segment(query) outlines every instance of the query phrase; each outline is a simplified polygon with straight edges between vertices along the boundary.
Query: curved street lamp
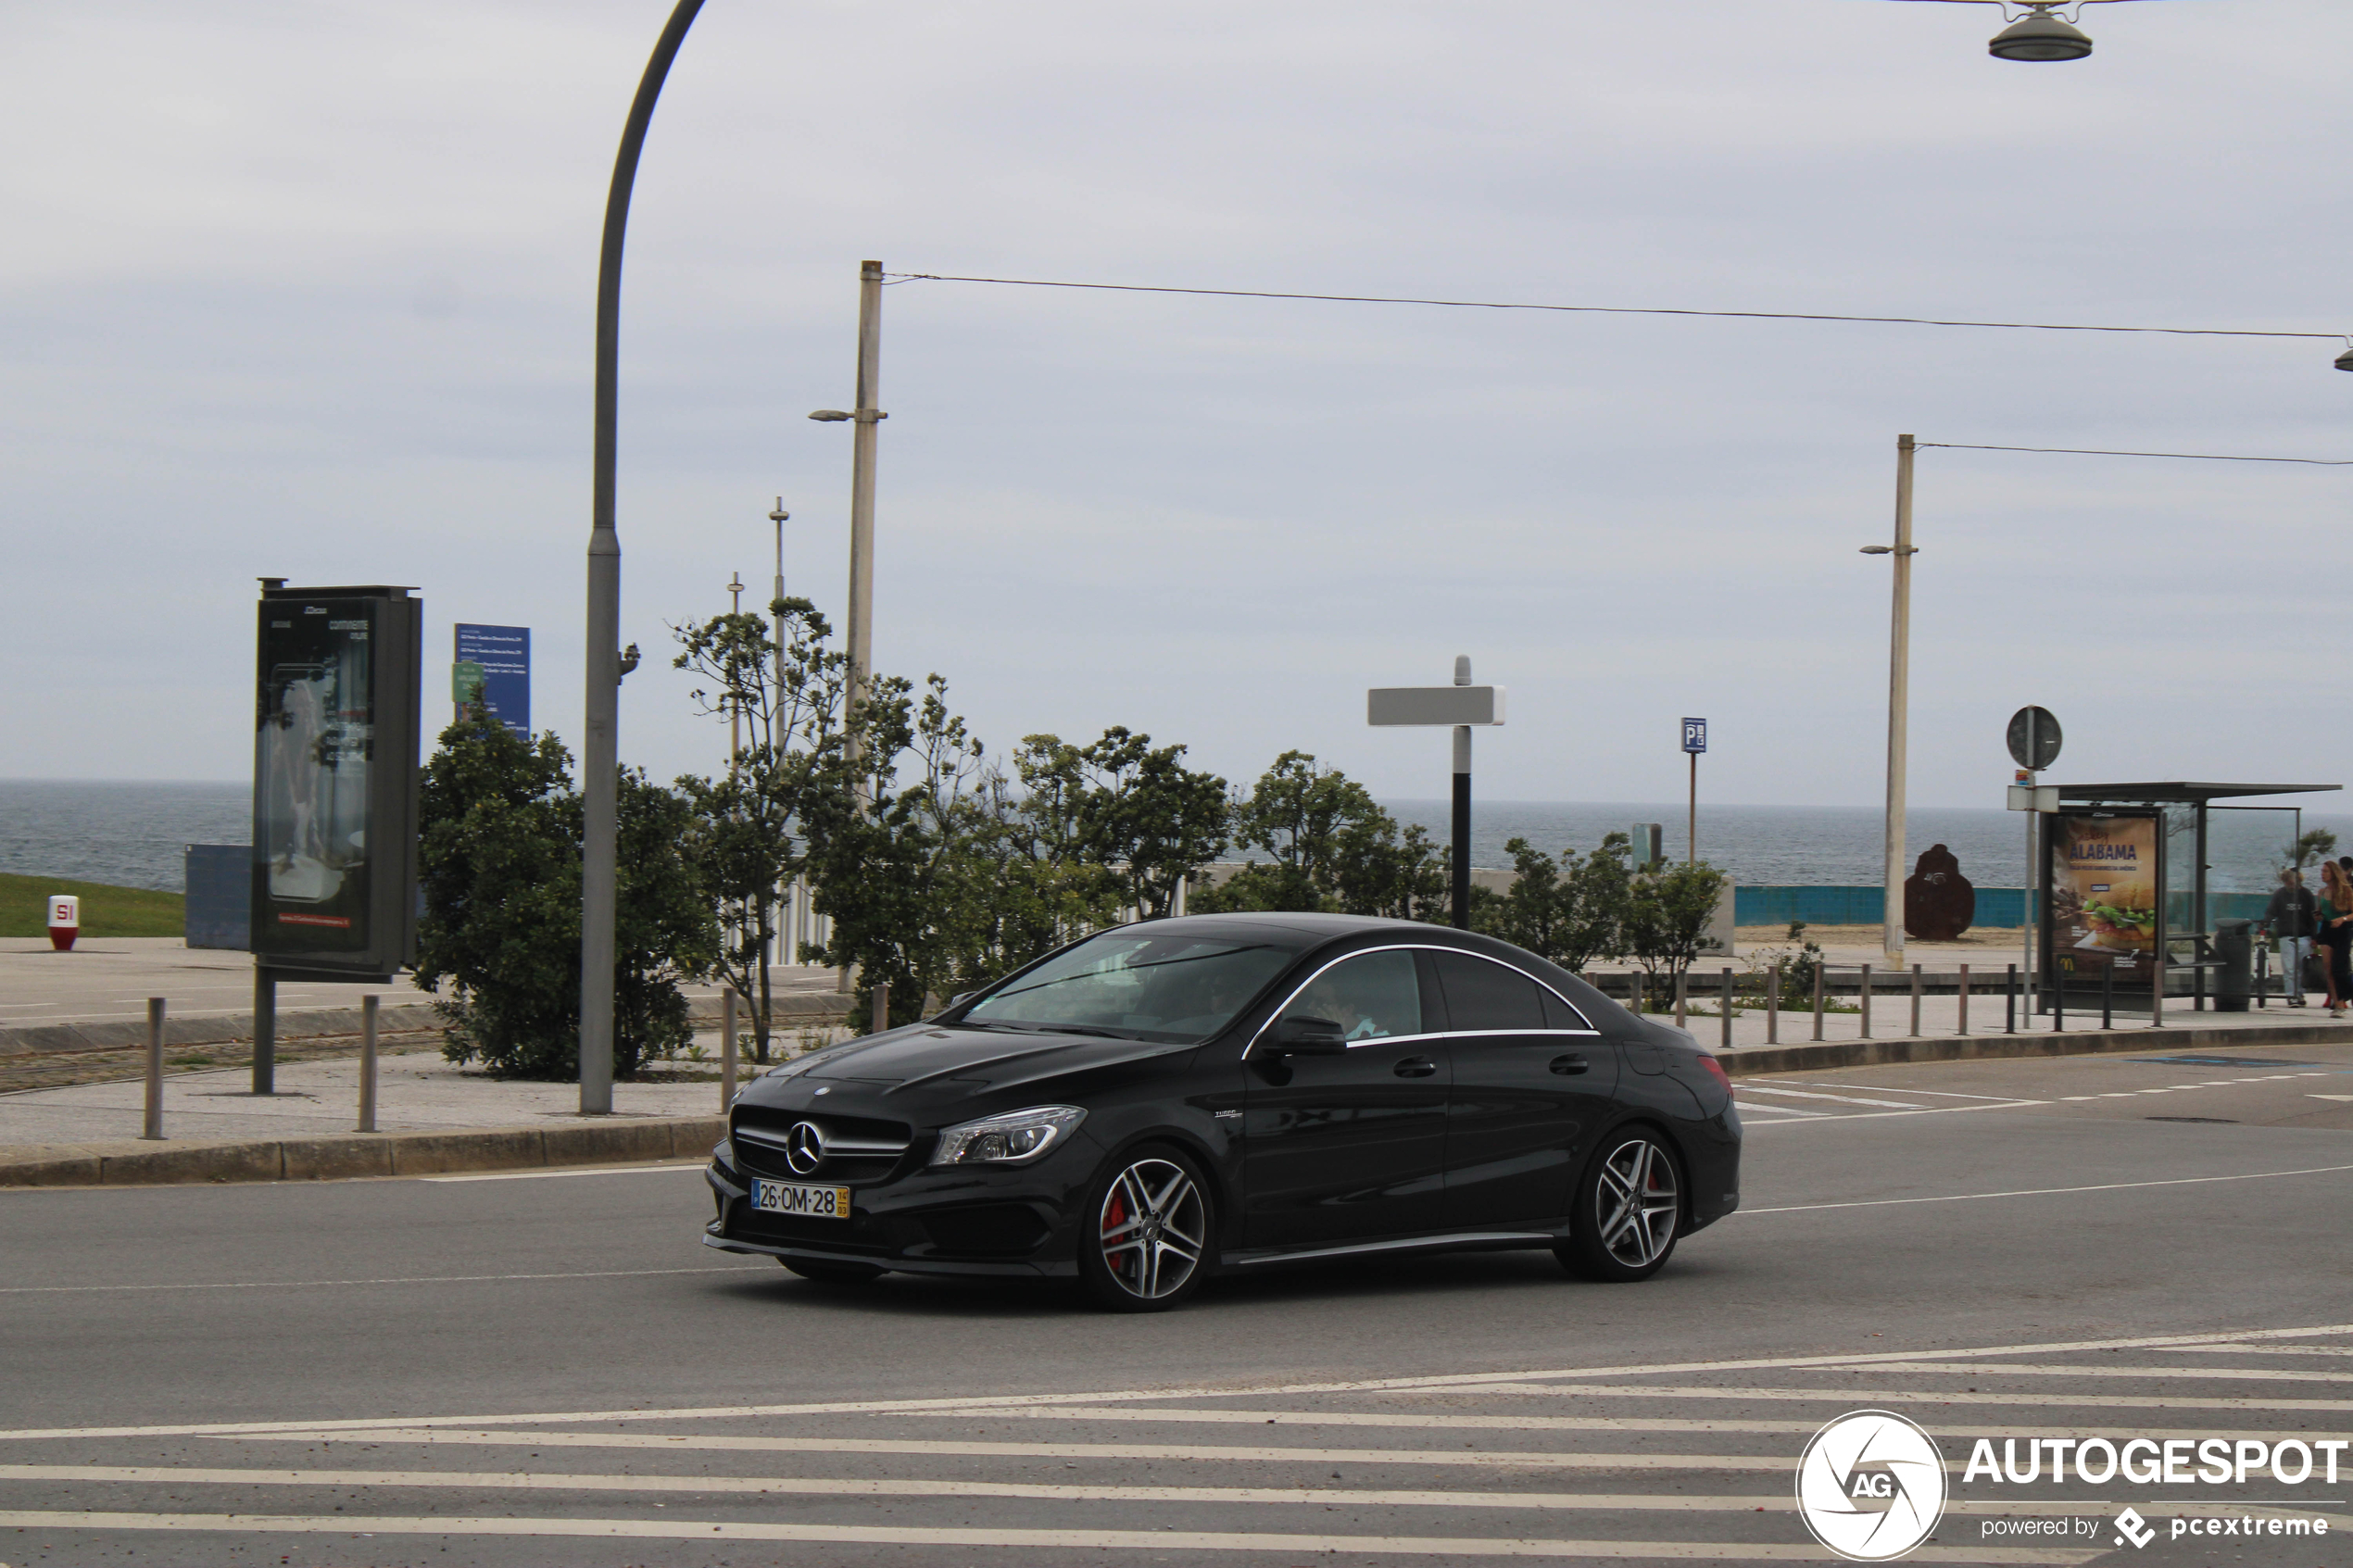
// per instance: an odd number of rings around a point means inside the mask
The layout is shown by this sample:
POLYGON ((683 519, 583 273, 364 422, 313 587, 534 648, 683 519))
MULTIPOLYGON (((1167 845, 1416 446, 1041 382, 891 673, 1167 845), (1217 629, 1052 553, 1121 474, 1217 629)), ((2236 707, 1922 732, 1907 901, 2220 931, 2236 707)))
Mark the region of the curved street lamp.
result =
POLYGON ((618 697, 621 680, 635 659, 623 659, 620 640, 620 548, 615 522, 617 377, 622 264, 629 203, 645 135, 667 73, 704 0, 679 0, 651 53, 624 127, 610 189, 601 242, 596 326, 592 530, 587 553, 585 721, 582 749, 583 853, 579 1103, 583 1114, 609 1114, 612 1108, 617 852, 618 697))
POLYGON ((2075 25, 2085 4, 2123 3, 2123 0, 2015 0, 2025 14, 2009 20, 2013 0, 1941 0, 1944 3, 1996 4, 2002 6, 2007 25, 1989 41, 1988 53, 1995 58, 2027 62, 2065 61, 2085 58, 2093 53, 2093 39, 2075 25), (2071 9, 2071 16, 2056 14, 2071 9))

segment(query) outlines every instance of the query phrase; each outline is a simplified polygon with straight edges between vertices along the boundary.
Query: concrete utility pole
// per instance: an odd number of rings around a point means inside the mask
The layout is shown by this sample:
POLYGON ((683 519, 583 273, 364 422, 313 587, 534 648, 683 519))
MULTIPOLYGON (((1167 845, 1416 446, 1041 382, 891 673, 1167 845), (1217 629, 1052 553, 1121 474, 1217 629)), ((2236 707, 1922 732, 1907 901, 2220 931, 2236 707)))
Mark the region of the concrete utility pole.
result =
POLYGON ((1886 793, 1883 935, 1884 959, 1889 967, 1900 970, 1905 962, 1906 800, 1908 707, 1908 635, 1913 522, 1914 435, 1899 434, 1894 541, 1892 550, 1893 563, 1889 732, 1886 793))
POLYGON ((628 208, 644 139, 665 77, 703 0, 679 0, 652 52, 629 112, 614 166, 601 240, 596 332, 591 537, 587 552, 585 706, 582 748, 583 845, 582 1002, 579 1044, 580 1112, 606 1115, 611 1111, 617 885, 618 694, 623 671, 620 643, 621 551, 616 529, 617 381, 622 269, 628 208))
POLYGON ((872 677, 871 646, 875 537, 875 506, 878 422, 887 416, 878 409, 880 315, 884 265, 878 260, 862 261, 853 440, 853 475, 850 522, 849 590, 846 638, 849 666, 847 702, 852 709, 864 698, 872 677))

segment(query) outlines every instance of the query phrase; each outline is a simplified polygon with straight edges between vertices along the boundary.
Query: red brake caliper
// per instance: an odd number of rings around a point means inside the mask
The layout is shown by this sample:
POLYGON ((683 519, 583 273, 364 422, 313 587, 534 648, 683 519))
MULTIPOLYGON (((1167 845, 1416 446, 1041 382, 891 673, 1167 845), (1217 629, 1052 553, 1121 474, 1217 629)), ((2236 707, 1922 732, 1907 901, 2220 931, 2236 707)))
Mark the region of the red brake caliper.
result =
POLYGON ((1112 1233, 1124 1225, 1127 1217, 1123 1194, 1115 1189, 1105 1210, 1101 1228, 1106 1242, 1110 1239, 1112 1233))

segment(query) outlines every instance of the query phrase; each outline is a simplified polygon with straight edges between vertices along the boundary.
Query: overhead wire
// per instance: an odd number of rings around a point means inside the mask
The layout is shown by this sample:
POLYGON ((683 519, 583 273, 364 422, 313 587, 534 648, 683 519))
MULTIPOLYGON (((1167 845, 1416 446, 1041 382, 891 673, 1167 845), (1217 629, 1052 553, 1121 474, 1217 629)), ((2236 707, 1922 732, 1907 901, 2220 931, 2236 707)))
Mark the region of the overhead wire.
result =
POLYGON ((2346 333, 2240 329, 2007 321, 1802 312, 1625 307, 1213 288, 909 272, 885 274, 890 282, 934 281, 1008 286, 1221 297, 1401 305, 1478 309, 1683 317, 1711 319, 1817 321, 1986 329, 2349 341, 2346 333))

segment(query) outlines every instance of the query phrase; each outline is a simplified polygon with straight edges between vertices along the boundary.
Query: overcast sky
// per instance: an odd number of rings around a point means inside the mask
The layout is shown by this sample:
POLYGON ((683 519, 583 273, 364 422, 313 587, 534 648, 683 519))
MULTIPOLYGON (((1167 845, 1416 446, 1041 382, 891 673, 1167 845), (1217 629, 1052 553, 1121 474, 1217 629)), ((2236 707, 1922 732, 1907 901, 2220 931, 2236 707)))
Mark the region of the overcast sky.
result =
MULTIPOLYGON (((1063 4, 711 0, 685 45, 652 127, 633 210, 623 341, 620 496, 624 630, 649 656, 623 690, 623 756, 664 777, 719 764, 725 733, 688 709, 667 626, 723 609, 731 571, 766 593, 773 496, 785 496, 788 581, 838 620, 845 592, 850 428, 803 418, 851 398, 857 269, 1498 300, 2326 331, 2353 328, 2345 295, 2353 7, 2313 0, 2167 0, 2087 8, 2097 54, 2067 66, 1990 60, 1994 6, 1831 0, 1063 4)), ((940 674, 992 751, 1032 733, 1143 729, 1239 782, 1298 746, 1397 797, 1444 793, 1443 734, 1365 728, 1365 686, 1445 681, 1457 652, 1510 691, 1510 724, 1479 739, 1480 793, 1522 800, 1670 800, 1681 795, 1680 715, 1714 721, 1704 793, 1719 802, 1871 804, 1883 785, 1889 571, 1894 439, 2352 458, 2338 344, 1584 316, 1082 293, 912 282, 886 291, 875 654, 883 671, 940 674)), ((577 742, 597 234, 615 141, 666 3, 90 4, 0 8, 0 776, 235 779, 249 771, 254 578, 418 584, 426 603, 428 719, 444 723, 454 621, 532 626, 536 721, 577 742)), ((1928 450, 1919 458, 1911 754, 1915 804, 1999 805, 2006 716, 2040 701, 2066 723, 2064 777, 2345 780, 2349 470, 1928 450)))

